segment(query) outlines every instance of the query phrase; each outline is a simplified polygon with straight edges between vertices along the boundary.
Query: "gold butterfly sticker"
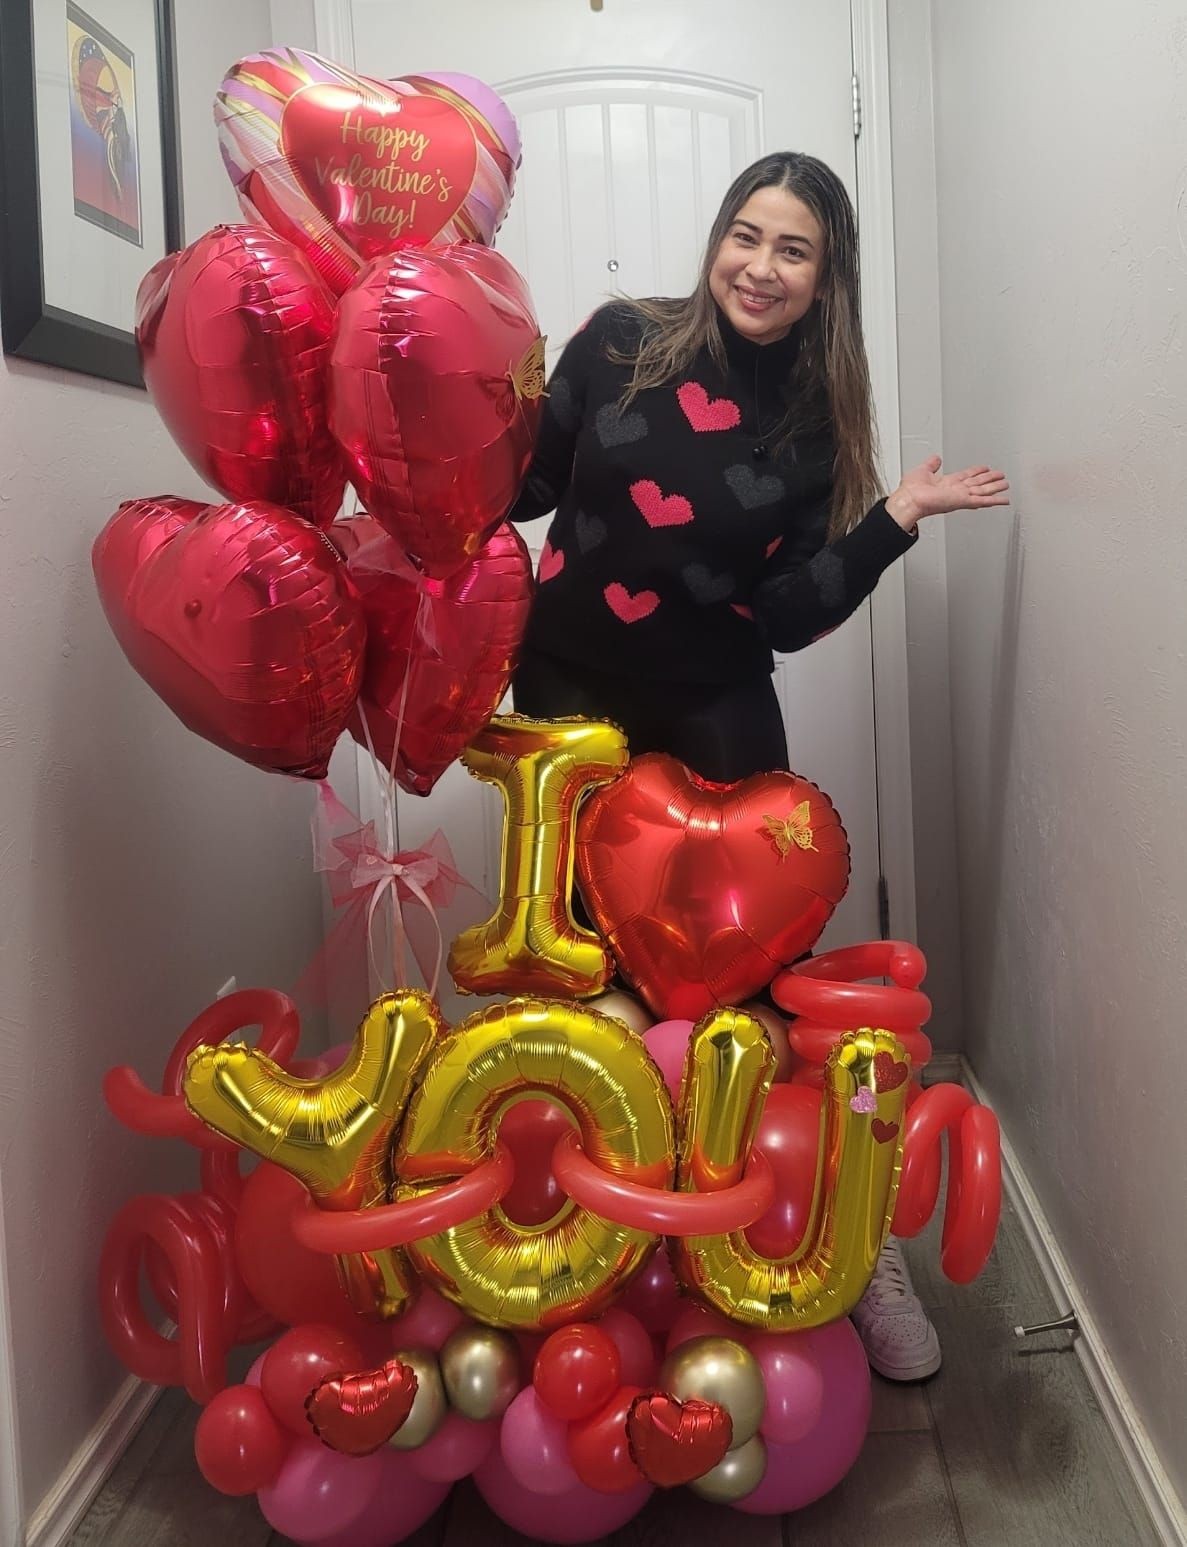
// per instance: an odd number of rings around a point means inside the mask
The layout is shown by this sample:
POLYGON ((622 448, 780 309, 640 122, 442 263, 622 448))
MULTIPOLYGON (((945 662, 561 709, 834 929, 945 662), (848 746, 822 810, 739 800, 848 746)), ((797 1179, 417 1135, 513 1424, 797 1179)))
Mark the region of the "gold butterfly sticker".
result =
POLYGON ((814 833, 811 825, 810 802, 806 799, 798 805, 785 820, 765 814, 762 819, 781 859, 789 854, 793 846, 802 851, 819 852, 814 843, 814 833))
POLYGON ((526 399, 535 400, 545 395, 545 355, 546 335, 537 338, 518 362, 508 373, 517 402, 526 399))

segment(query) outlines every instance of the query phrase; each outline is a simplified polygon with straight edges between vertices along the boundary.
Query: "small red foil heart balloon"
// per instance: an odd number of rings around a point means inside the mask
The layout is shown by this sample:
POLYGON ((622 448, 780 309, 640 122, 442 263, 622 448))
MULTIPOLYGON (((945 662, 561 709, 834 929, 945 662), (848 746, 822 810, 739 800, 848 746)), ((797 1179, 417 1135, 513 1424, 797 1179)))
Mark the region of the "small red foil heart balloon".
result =
POLYGON ((362 603, 368 629, 364 681, 349 729, 361 746, 369 743, 381 762, 407 791, 425 796, 497 709, 514 669, 532 597, 531 559, 525 544, 514 529, 503 524, 470 562, 441 581, 415 572, 393 539, 368 516, 336 522, 328 534, 344 556, 362 603))
POLYGON ((526 286, 513 268, 495 251, 470 242, 446 248, 403 251, 373 263, 341 298, 331 361, 330 426, 345 456, 351 480, 368 512, 395 538, 418 569, 440 579, 474 559, 516 499, 532 454, 544 389, 543 346, 526 286))
POLYGON ((266 230, 250 226, 219 226, 149 270, 138 290, 136 335, 147 386, 157 409, 180 448, 204 479, 231 500, 265 499, 284 506, 316 524, 327 526, 341 505, 346 468, 326 422, 328 353, 335 320, 335 300, 298 248, 266 230))
POLYGON ((397 1432, 407 1418, 416 1396, 417 1382, 416 1372, 396 1357, 376 1369, 356 1374, 329 1376, 320 1381, 306 1400, 306 1414, 315 1433, 328 1447, 347 1455, 362 1456, 378 1450, 397 1432))
POLYGON ((93 566, 102 606, 131 665, 190 729, 247 762, 271 770, 315 778, 324 777, 331 752, 353 708, 362 676, 365 634, 362 609, 338 552, 316 528, 280 507, 260 502, 205 507, 189 520, 179 501, 130 501, 118 510, 93 546, 93 566), (147 506, 156 506, 157 531, 147 506))
POLYGON ((704 781, 670 756, 650 753, 633 759, 622 777, 591 795, 578 818, 576 862, 582 893, 603 938, 608 940, 620 965, 658 1016, 696 1020, 717 1005, 737 1005, 754 996, 781 967, 811 949, 846 890, 849 872, 849 844, 832 803, 814 784, 787 772, 767 772, 728 786, 704 781))
POLYGON ((631 1454, 640 1471, 653 1483, 661 1487, 673 1487, 688 1483, 704 1475, 719 1463, 728 1451, 732 1440, 732 1423, 729 1413, 715 1402, 694 1398, 682 1402, 665 1393, 645 1393, 636 1398, 629 1411, 627 1427, 631 1454))

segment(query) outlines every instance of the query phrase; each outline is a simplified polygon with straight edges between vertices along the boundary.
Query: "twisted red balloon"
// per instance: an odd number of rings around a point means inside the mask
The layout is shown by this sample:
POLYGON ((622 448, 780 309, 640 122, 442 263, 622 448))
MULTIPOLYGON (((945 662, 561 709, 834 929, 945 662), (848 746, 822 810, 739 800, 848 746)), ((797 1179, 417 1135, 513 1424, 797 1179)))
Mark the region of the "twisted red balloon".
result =
POLYGON ((931 1017, 931 1001, 918 987, 927 971, 923 953, 910 942, 887 940, 856 944, 800 962, 776 977, 770 989, 778 1005, 798 1017, 787 1029, 792 1049, 808 1062, 822 1066, 841 1032, 867 1026, 890 1030, 902 1041, 917 1074, 930 1059, 933 1047, 919 1028, 931 1017), (861 979, 890 976, 894 986, 866 984, 861 979))
POLYGON ((160 1385, 184 1385, 193 1399, 204 1404, 226 1385, 226 1357, 233 1344, 259 1341, 278 1325, 252 1301, 238 1271, 233 1246, 235 1218, 242 1189, 237 1146, 205 1127, 186 1107, 182 1093, 187 1058, 197 1044, 221 1042, 246 1027, 261 1025, 260 1048, 281 1065, 291 1058, 297 1043, 300 1022, 294 1003, 277 990, 245 990, 212 1003, 184 1030, 169 1057, 159 1094, 151 1091, 129 1065, 110 1070, 104 1080, 104 1096, 115 1117, 137 1133, 180 1138, 201 1149, 201 1191, 176 1196, 143 1194, 126 1204, 109 1227, 100 1262, 99 1299, 102 1324, 113 1350, 134 1374, 160 1385), (159 1305, 178 1325, 176 1339, 158 1333, 141 1302, 140 1275, 142 1263, 159 1305))
POLYGON ((938 1084, 923 1092, 911 1105, 906 1119, 899 1191, 892 1227, 894 1234, 909 1238, 919 1233, 933 1214, 939 1191, 941 1134, 948 1132, 949 1176, 940 1261, 946 1277, 956 1283, 972 1282, 984 1266, 994 1243, 1001 1207, 1000 1127, 992 1110, 976 1102, 969 1092, 953 1084, 938 1084))

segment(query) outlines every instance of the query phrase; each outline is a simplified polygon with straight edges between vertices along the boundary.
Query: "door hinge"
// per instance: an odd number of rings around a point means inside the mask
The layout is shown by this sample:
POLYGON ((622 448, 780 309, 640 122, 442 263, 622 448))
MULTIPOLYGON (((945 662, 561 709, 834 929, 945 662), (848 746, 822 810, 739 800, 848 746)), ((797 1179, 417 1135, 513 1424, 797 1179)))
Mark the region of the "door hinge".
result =
POLYGON ((862 109, 861 90, 859 78, 855 72, 851 77, 852 85, 853 133, 855 139, 860 137, 862 126, 862 109))
POLYGON ((890 939, 890 909, 888 884, 885 875, 879 875, 877 884, 878 904, 879 936, 882 940, 890 939))

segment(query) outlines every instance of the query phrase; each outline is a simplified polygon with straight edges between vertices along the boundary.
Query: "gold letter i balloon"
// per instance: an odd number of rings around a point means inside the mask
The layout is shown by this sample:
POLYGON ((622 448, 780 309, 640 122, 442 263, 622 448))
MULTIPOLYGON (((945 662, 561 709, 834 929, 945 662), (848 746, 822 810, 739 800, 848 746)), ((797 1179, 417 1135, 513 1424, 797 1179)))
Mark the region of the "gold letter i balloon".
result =
POLYGON ((574 825, 580 795, 618 775, 629 761, 624 733, 608 722, 571 719, 540 721, 514 716, 495 717, 463 754, 463 762, 475 777, 498 786, 505 802, 500 903, 493 918, 458 935, 450 952, 449 970, 460 991, 487 994, 503 992, 592 996, 604 988, 612 972, 612 957, 598 935, 575 924, 570 908, 574 866, 574 825))
MULTIPOLYGON (((185 1082, 185 1102, 208 1126, 299 1178, 322 1209, 355 1210, 386 1201, 391 1182, 390 1155, 394 1132, 402 1118, 416 1075, 444 1029, 434 1002, 424 993, 408 991, 377 999, 362 1022, 352 1050, 339 1070, 321 1080, 307 1081, 293 1077, 256 1049, 236 1044, 197 1047, 189 1057, 185 1082)), ((340 1256, 337 1260, 353 1304, 362 1315, 395 1316, 406 1306, 413 1281, 401 1254, 394 1249, 340 1256)))

